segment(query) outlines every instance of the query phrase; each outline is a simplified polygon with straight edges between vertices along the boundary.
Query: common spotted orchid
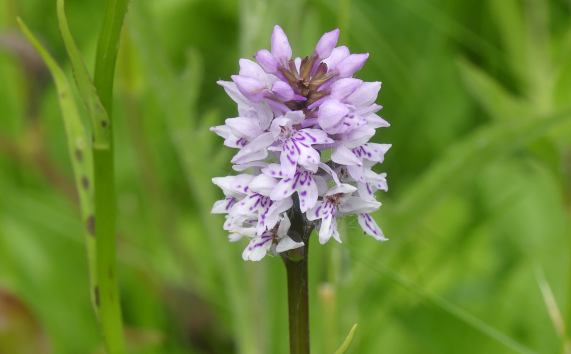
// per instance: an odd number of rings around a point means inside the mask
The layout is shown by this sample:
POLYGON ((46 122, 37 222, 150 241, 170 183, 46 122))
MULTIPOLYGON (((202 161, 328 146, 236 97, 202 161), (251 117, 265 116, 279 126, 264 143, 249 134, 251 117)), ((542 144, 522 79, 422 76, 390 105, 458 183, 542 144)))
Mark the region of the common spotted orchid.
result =
POLYGON ((365 82, 352 76, 364 66, 369 54, 351 54, 346 46, 337 46, 339 29, 325 33, 318 42, 313 53, 305 58, 294 57, 287 37, 281 27, 275 25, 271 40, 271 50, 262 49, 254 55, 255 60, 241 59, 239 74, 232 76, 232 80, 218 82, 238 105, 238 116, 226 119, 225 124, 210 129, 224 139, 224 145, 238 150, 232 159, 234 170, 245 173, 232 176, 214 178, 213 182, 222 189, 225 197, 215 203, 212 212, 226 214, 225 228, 232 242, 247 236, 250 240, 243 254, 244 260, 258 261, 268 253, 278 254, 301 247, 308 241, 308 236, 292 232, 292 220, 317 229, 320 243, 325 243, 331 238, 342 242, 337 227, 337 218, 344 215, 356 215, 359 224, 365 233, 378 240, 387 240, 370 214, 382 205, 374 198, 377 190, 387 191, 386 174, 374 172, 373 167, 382 162, 391 145, 370 142, 377 128, 388 127, 388 123, 377 114, 382 107, 375 102, 381 87, 380 82, 365 82))

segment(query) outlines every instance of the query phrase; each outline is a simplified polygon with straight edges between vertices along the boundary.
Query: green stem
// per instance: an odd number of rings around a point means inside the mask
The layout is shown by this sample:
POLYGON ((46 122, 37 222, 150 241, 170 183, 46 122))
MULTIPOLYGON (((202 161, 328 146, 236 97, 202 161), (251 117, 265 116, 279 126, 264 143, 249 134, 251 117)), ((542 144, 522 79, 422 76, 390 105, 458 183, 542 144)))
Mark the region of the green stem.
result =
POLYGON ((107 0, 105 14, 97 48, 94 81, 94 85, 100 100, 109 117, 109 132, 107 144, 101 146, 94 144, 93 148, 95 191, 96 236, 97 244, 97 267, 99 316, 108 354, 125 354, 125 346, 119 292, 118 288, 116 258, 116 201, 114 167, 112 103, 116 61, 123 22, 127 10, 128 0, 107 0))
POLYGON ((116 238, 115 234, 116 224, 116 203, 114 183, 114 160, 112 147, 102 148, 95 147, 93 151, 95 190, 95 208, 97 255, 96 263, 98 286, 96 290, 96 304, 99 310, 99 319, 102 329, 108 354, 121 354, 125 352, 119 295, 116 270, 116 238))
POLYGON ((309 319, 308 284, 308 247, 306 242, 306 246, 290 251, 283 257, 286 268, 288 288, 289 329, 290 345, 290 354, 310 354, 309 319))

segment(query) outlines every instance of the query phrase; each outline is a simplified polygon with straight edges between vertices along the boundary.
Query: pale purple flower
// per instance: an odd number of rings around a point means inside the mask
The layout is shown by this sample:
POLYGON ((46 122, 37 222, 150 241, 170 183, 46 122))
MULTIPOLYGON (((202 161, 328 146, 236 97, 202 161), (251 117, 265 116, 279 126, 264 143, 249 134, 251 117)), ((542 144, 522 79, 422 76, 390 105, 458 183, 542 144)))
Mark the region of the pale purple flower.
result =
POLYGON ((214 204, 212 212, 226 215, 224 229, 229 232, 229 239, 234 242, 244 237, 251 239, 242 256, 246 260, 258 261, 268 253, 277 254, 303 246, 307 236, 291 235, 291 220, 317 229, 321 244, 332 238, 342 242, 337 227, 337 218, 346 215, 355 215, 364 232, 378 240, 387 240, 370 214, 381 207, 374 194, 379 190, 387 191, 386 174, 374 170, 375 164, 382 163, 390 145, 370 142, 378 128, 389 127, 388 123, 376 113, 383 107, 375 103, 381 86, 380 82, 365 82, 352 76, 367 62, 368 54, 352 54, 346 46, 337 46, 339 29, 325 33, 318 41, 312 54, 304 58, 294 57, 286 33, 276 25, 271 37, 271 48, 258 51, 254 56, 255 61, 241 58, 239 74, 232 76, 232 81, 218 81, 237 106, 238 116, 226 119, 224 124, 210 129, 223 138, 226 146, 238 149, 232 160, 234 170, 243 172, 239 175, 213 178, 213 182, 221 188, 225 197, 214 204))

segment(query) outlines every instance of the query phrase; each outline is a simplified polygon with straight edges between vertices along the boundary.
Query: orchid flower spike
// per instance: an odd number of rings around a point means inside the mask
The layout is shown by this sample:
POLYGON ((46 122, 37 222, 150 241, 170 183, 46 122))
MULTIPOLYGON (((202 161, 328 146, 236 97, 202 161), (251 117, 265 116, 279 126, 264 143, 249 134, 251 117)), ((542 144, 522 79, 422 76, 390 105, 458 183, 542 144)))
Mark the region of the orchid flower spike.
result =
POLYGON ((324 34, 318 41, 312 54, 303 58, 293 56, 288 38, 280 26, 275 26, 271 38, 271 48, 258 51, 254 56, 255 61, 241 58, 239 74, 232 76, 232 81, 218 81, 237 106, 238 116, 226 119, 225 124, 210 129, 224 139, 224 145, 238 150, 232 159, 233 168, 242 174, 214 178, 213 182, 222 189, 225 197, 215 203, 211 212, 225 214, 226 220, 224 227, 233 242, 245 237, 250 240, 243 254, 244 260, 259 261, 267 254, 277 254, 301 247, 308 242, 309 235, 300 235, 293 223, 303 223, 303 230, 317 229, 320 243, 326 243, 332 238, 341 243, 341 237, 337 229, 337 218, 347 215, 355 215, 364 233, 382 242, 387 239, 371 215, 381 206, 374 195, 378 190, 387 191, 386 174, 374 172, 373 167, 382 162, 391 145, 370 142, 378 128, 388 127, 389 123, 378 115, 381 106, 375 103, 381 87, 380 82, 365 82, 352 76, 364 66, 369 54, 351 54, 346 46, 337 46, 339 30, 335 29, 324 34))

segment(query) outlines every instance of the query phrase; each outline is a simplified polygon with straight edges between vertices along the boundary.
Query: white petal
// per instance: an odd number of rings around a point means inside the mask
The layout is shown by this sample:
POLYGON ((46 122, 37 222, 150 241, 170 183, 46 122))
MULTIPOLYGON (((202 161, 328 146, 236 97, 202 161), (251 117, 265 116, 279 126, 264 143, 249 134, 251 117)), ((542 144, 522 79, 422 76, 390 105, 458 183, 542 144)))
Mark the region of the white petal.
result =
POLYGON ((380 241, 386 241, 388 240, 384 235, 382 231, 378 225, 372 217, 368 214, 358 214, 358 220, 359 224, 365 233, 380 241))
POLYGON ((298 163, 304 167, 308 170, 316 173, 320 162, 320 156, 318 152, 313 148, 304 146, 305 145, 298 144, 299 150, 299 154, 298 163))
POLYGON ((374 211, 378 209, 381 205, 381 203, 374 200, 361 198, 362 197, 352 196, 344 200, 342 204, 339 207, 339 211, 344 214, 348 214, 369 213, 374 211))
POLYGON ((307 128, 299 131, 297 134, 302 136, 306 138, 305 140, 311 145, 316 144, 330 144, 334 143, 334 140, 330 138, 326 132, 319 129, 307 128))
POLYGON ((293 176, 296 170, 299 157, 299 152, 298 148, 294 142, 290 139, 290 140, 286 141, 282 148, 282 153, 281 151, 280 157, 281 169, 284 176, 289 177, 293 176))
POLYGON ((375 129, 378 128, 383 128, 391 126, 388 122, 376 114, 372 113, 365 116, 365 118, 368 122, 368 126, 375 129))
POLYGON ((232 210, 232 214, 235 215, 255 216, 261 210, 270 202, 268 198, 259 194, 255 193, 247 196, 239 202, 235 204, 232 210))
POLYGON ((375 191, 375 190, 372 185, 368 183, 358 182, 357 185, 358 189, 358 193, 361 198, 369 200, 376 200, 374 195, 375 191))
POLYGON ((271 133, 265 133, 260 135, 253 140, 238 152, 232 159, 232 163, 244 163, 253 161, 265 158, 267 155, 267 147, 269 146, 274 142, 274 138, 271 133))
POLYGON ((279 181, 275 187, 271 192, 270 197, 273 200, 281 200, 290 197, 295 191, 293 187, 294 183, 296 179, 296 175, 291 177, 287 177, 279 181))
POLYGON ((240 68, 239 75, 253 78, 261 82, 266 82, 267 78, 267 75, 260 65, 255 62, 251 60, 243 58, 239 60, 239 64, 240 68))
POLYGON ((317 188, 319 197, 320 196, 323 195, 328 191, 328 187, 326 179, 322 176, 318 175, 314 175, 313 178, 317 188))
POLYGON ((260 234, 268 230, 270 230, 278 223, 280 219, 280 215, 291 208, 293 204, 291 197, 283 200, 273 202, 273 204, 268 208, 261 213, 258 218, 258 224, 256 229, 258 234, 260 234))
POLYGON ((281 239, 276 247, 276 253, 280 253, 294 249, 305 246, 303 242, 297 242, 292 239, 288 236, 285 236, 285 237, 281 239))
POLYGON ((314 207, 309 209, 306 214, 307 219, 310 221, 314 221, 320 219, 329 212, 330 209, 326 206, 326 203, 322 201, 318 201, 314 207))
POLYGON ((297 188, 299 199, 301 212, 304 213, 308 210, 316 205, 318 197, 318 188, 316 183, 313 178, 312 174, 308 172, 303 172, 305 173, 300 174, 299 178, 297 182, 297 188))
POLYGON ((238 105, 243 106, 248 106, 251 104, 250 103, 246 98, 239 90, 237 86, 234 82, 228 81, 224 81, 220 80, 216 83, 223 87, 225 91, 233 101, 235 101, 238 105))
POLYGON ((249 186, 250 190, 265 196, 269 196, 272 191, 278 182, 274 178, 261 174, 254 178, 251 182, 249 186))
POLYGON ((372 161, 377 162, 383 162, 385 153, 391 148, 392 144, 387 144, 367 143, 353 150, 358 157, 372 161))
POLYGON ((224 199, 216 201, 213 206, 211 210, 212 215, 213 214, 224 214, 228 213, 231 209, 231 207, 238 201, 233 197, 229 197, 224 199))
POLYGON ((363 126, 352 130, 346 134, 343 135, 343 145, 351 149, 362 145, 368 142, 375 134, 375 129, 368 126, 363 126))
POLYGON ((355 165, 362 165, 361 161, 351 150, 344 146, 341 145, 333 149, 331 157, 332 161, 342 165, 348 165, 346 166, 355 165))
POLYGON ((229 118, 225 120, 226 125, 232 129, 234 135, 245 137, 252 139, 258 136, 262 133, 259 123, 256 119, 252 118, 246 118, 239 117, 235 118, 229 118))
POLYGON ((382 173, 378 174, 369 169, 364 169, 363 172, 363 180, 367 182, 372 184, 375 188, 380 190, 387 191, 388 189, 386 178, 386 173, 382 173))
POLYGON ((271 237, 257 237, 252 239, 246 248, 243 252, 242 257, 245 260, 254 261, 258 261, 262 259, 266 255, 272 244, 272 240, 271 237))
POLYGON ((291 224, 291 223, 286 213, 285 215, 285 212, 280 222, 280 224, 277 231, 277 236, 279 237, 283 237, 287 236, 287 234, 290 228, 291 224))
POLYGON ((224 191, 225 195, 241 195, 245 194, 248 190, 248 186, 254 176, 247 174, 241 174, 234 176, 216 177, 212 178, 212 182, 219 187, 224 191))
POLYGON ((236 233, 230 233, 228 236, 229 241, 232 242, 236 242, 244 237, 244 235, 236 233))
POLYGON ((232 166, 232 169, 239 172, 249 169, 254 169, 256 172, 266 167, 267 163, 266 162, 258 161, 254 161, 250 162, 241 164, 236 164, 232 166))
POLYGON ((342 243, 339 232, 338 233, 337 223, 336 219, 333 219, 332 225, 333 233, 332 231, 332 236, 338 243, 342 243))
POLYGON ((262 173, 263 173, 269 176, 279 178, 284 176, 281 169, 281 165, 279 164, 273 163, 266 166, 266 167, 262 169, 262 173))
POLYGON ((366 182, 364 175, 365 168, 362 166, 347 166, 347 171, 350 177, 354 180, 360 182, 366 182))
POLYGON ((319 232, 319 243, 324 244, 330 239, 334 232, 333 222, 334 218, 332 215, 328 215, 321 220, 321 224, 319 232))
POLYGON ((357 190, 357 188, 349 184, 343 183, 340 184, 335 186, 328 191, 328 192, 324 195, 329 196, 337 194, 348 194, 352 193, 357 190))

